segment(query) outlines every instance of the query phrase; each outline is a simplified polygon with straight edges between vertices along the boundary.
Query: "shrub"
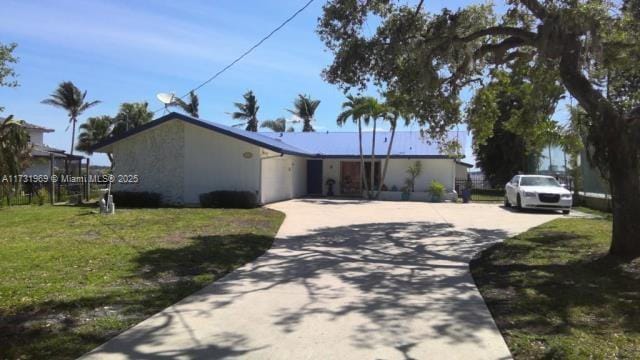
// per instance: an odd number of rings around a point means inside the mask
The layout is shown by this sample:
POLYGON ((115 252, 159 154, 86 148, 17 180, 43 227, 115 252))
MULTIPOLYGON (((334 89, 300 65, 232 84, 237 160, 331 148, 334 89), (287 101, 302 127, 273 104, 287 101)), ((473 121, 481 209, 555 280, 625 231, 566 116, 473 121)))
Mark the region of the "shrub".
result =
POLYGON ((37 201, 38 205, 43 205, 48 198, 49 200, 49 194, 47 190, 44 187, 40 187, 35 193, 37 197, 37 201))
POLYGON ((153 192, 144 192, 122 191, 110 192, 113 196, 113 200, 116 206, 121 207, 159 207, 161 204, 161 194, 153 192))
POLYGON ((428 189, 429 192, 434 196, 440 198, 444 195, 445 190, 445 186, 441 183, 435 180, 432 180, 431 184, 428 189))
POLYGON ((246 209, 258 207, 258 201, 255 193, 248 191, 212 191, 214 192, 205 193, 200 195, 200 203, 202 207, 223 208, 244 208, 246 209))

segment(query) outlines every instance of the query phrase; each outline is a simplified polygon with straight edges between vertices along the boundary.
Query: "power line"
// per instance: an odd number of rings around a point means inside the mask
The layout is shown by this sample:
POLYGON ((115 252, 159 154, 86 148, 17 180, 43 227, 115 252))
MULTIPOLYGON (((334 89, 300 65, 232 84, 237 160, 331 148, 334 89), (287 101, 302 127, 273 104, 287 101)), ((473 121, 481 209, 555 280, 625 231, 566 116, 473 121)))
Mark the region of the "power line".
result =
MULTIPOLYGON (((304 6, 299 9, 277 27, 246 51, 237 58, 216 73, 205 81, 182 96, 178 99, 183 99, 188 96, 191 91, 196 91, 209 83, 215 79, 242 59, 249 54, 267 40, 291 21, 298 15, 308 7, 315 0, 309 0, 304 6)), ((154 114, 160 111, 165 109, 165 106, 157 110, 153 111, 154 114)))

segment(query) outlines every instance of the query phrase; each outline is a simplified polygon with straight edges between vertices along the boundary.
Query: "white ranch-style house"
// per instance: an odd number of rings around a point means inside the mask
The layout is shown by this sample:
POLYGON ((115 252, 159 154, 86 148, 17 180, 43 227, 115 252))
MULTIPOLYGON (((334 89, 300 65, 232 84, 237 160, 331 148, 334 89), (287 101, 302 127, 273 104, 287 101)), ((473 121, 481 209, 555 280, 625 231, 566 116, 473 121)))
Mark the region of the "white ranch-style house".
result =
MULTIPOLYGON (((117 137, 108 139, 96 145, 93 151, 112 153, 114 161, 113 174, 118 175, 138 175, 138 183, 117 183, 113 185, 115 190, 158 192, 162 195, 163 203, 185 205, 198 204, 200 194, 216 190, 239 190, 255 192, 259 200, 263 204, 305 196, 328 196, 330 178, 333 182, 333 196, 360 196, 360 168, 357 132, 257 133, 206 121, 177 113, 171 113, 117 137)), ((404 185, 408 167, 416 161, 422 162, 422 173, 415 181, 415 192, 425 192, 433 179, 442 183, 452 195, 456 178, 465 178, 469 165, 447 155, 441 154, 436 144, 426 142, 418 132, 397 131, 395 136, 384 186, 390 191, 385 193, 386 198, 393 198, 404 185)), ((377 185, 388 147, 390 132, 377 132, 376 137, 376 159, 374 174, 377 185)), ((371 132, 363 132, 363 143, 366 165, 366 175, 370 174, 371 132)), ((452 132, 452 136, 464 136, 452 132)))

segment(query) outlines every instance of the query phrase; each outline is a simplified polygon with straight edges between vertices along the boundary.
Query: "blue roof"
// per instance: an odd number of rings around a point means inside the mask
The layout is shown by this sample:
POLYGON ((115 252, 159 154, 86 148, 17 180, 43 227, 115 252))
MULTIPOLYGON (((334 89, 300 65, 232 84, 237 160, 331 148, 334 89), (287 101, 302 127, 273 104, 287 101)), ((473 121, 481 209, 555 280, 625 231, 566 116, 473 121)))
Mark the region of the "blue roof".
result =
MULTIPOLYGON (((309 157, 338 158, 359 156, 358 132, 287 132, 283 133, 265 132, 250 132, 242 129, 216 123, 209 122, 182 114, 173 112, 118 136, 109 138, 95 145, 92 151, 97 151, 106 146, 128 137, 159 125, 165 122, 176 119, 210 130, 230 136, 279 153, 309 157)), ((391 157, 410 158, 423 158, 428 157, 445 158, 450 157, 445 154, 441 153, 437 143, 429 141, 421 135, 419 131, 396 131, 391 152, 391 157)), ((376 156, 385 156, 388 148, 388 141, 390 141, 390 132, 380 130, 376 135, 376 156)), ((363 154, 371 154, 372 132, 362 132, 362 138, 363 154)), ((457 139, 463 147, 466 140, 466 133, 458 131, 448 133, 448 139, 457 139)))
MULTIPOLYGON (((359 144, 357 132, 295 132, 273 133, 262 133, 269 137, 277 139, 282 142, 304 150, 312 155, 320 157, 359 157, 359 144)), ((396 131, 391 150, 391 157, 448 157, 440 151, 438 143, 423 137, 419 131, 396 131)), ((377 131, 376 136, 376 143, 375 152, 376 156, 386 156, 391 133, 387 131, 377 131)), ((362 132, 362 138, 363 154, 371 154, 373 132, 362 132)), ((464 149, 466 133, 459 131, 448 132, 448 140, 458 139, 464 149)))
POLYGON ((173 112, 128 131, 118 136, 108 138, 92 147, 92 150, 97 152, 99 149, 133 135, 144 131, 171 120, 181 120, 194 125, 239 139, 265 148, 273 151, 285 154, 294 155, 308 156, 308 153, 295 147, 259 133, 246 131, 242 129, 232 127, 220 124, 209 122, 179 113, 173 112))

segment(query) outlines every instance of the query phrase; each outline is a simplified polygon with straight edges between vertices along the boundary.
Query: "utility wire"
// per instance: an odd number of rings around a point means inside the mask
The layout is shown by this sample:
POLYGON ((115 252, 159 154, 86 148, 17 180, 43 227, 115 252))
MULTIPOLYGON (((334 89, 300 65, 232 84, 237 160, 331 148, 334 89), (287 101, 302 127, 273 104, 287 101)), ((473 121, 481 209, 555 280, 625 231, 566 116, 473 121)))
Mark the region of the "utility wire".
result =
MULTIPOLYGON (((249 54, 267 40, 291 21, 298 15, 308 7, 315 0, 309 0, 304 6, 299 9, 277 27, 246 51, 237 58, 227 65, 205 81, 182 96, 178 99, 183 99, 187 97, 191 91, 196 91, 203 87, 215 79, 242 59, 249 54)), ((154 114, 165 109, 167 107, 162 107, 157 110, 153 111, 153 115, 154 114)))

